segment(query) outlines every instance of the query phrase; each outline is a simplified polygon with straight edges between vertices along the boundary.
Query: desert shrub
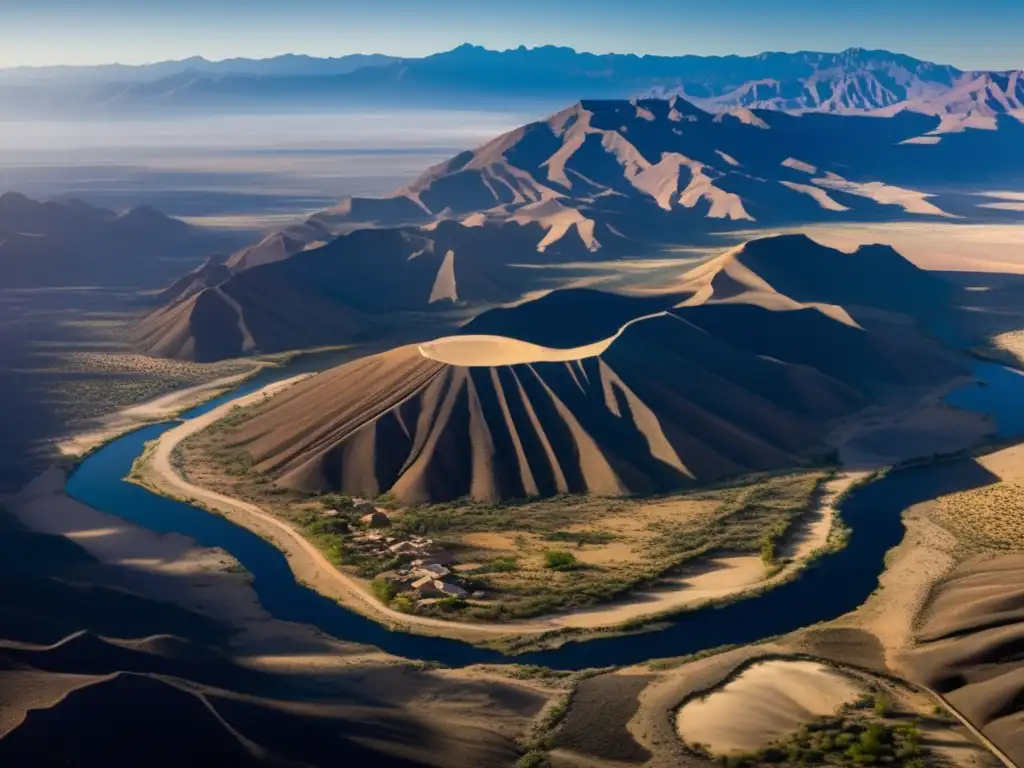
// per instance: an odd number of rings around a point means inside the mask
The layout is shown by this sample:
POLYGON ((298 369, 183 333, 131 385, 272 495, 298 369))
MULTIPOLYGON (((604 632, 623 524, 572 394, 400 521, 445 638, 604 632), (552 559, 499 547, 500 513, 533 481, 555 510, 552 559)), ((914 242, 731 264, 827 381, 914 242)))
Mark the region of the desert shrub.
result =
POLYGON ((415 605, 411 598, 405 595, 396 595, 391 601, 391 607, 403 613, 413 613, 415 605))
POLYGON ((565 551, 549 550, 545 552, 545 567, 556 570, 569 570, 573 568, 577 565, 577 560, 574 555, 565 551))
POLYGON ((374 579, 370 584, 373 593, 383 604, 389 604, 396 595, 397 591, 394 585, 382 579, 374 579))
POLYGON ((876 694, 874 702, 874 711, 877 717, 882 717, 887 716, 892 705, 891 697, 883 691, 881 691, 876 694))
POLYGON ((531 751, 521 757, 516 763, 516 768, 545 768, 549 763, 544 753, 537 751, 531 751))
POLYGON ((518 559, 514 556, 502 556, 491 560, 475 572, 484 573, 496 573, 513 572, 519 570, 518 559))
POLYGON ((845 749, 851 745, 856 741, 855 735, 848 733, 841 733, 835 738, 834 743, 835 747, 841 749, 845 749))
POLYGON ((324 509, 334 509, 343 510, 350 509, 353 505, 350 497, 344 494, 332 493, 327 493, 319 496, 317 500, 324 509))
POLYGON ((437 609, 444 612, 453 612, 462 608, 465 604, 463 600, 455 597, 445 597, 437 600, 434 604, 437 609))

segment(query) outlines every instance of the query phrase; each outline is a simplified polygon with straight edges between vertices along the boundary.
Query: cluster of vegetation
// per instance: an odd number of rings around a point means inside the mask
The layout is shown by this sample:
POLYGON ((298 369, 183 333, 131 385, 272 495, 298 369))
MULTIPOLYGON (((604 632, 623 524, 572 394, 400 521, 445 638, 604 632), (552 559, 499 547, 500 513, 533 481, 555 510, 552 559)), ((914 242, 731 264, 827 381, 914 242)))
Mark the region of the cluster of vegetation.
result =
POLYGON ((716 551, 731 551, 760 552, 767 566, 776 563, 778 543, 798 517, 804 514, 820 485, 828 478, 822 472, 806 472, 766 478, 755 483, 748 479, 743 484, 714 491, 721 501, 711 520, 700 526, 680 528, 667 521, 654 524, 660 534, 653 543, 654 552, 675 566, 716 551))
MULTIPOLYGON (((800 471, 739 478, 716 487, 675 493, 652 499, 613 499, 574 495, 491 503, 467 499, 431 505, 401 505, 401 513, 392 517, 389 534, 399 539, 417 535, 428 536, 463 563, 479 563, 477 568, 461 572, 470 591, 484 591, 490 599, 462 601, 457 605, 431 604, 424 611, 449 614, 457 610, 461 619, 475 621, 514 621, 613 601, 632 590, 641 589, 688 562, 723 552, 757 552, 765 533, 787 526, 803 511, 826 472, 800 471), (616 541, 615 556, 601 556, 593 551, 616 541), (496 534, 492 544, 469 538, 483 534, 496 534), (682 514, 665 513, 679 504, 682 514), (631 521, 643 519, 640 529, 631 521)), ((203 477, 203 484, 257 504, 297 525, 331 562, 370 580, 401 565, 402 558, 361 548, 351 538, 348 527, 360 525, 348 512, 352 500, 342 494, 306 495, 276 487, 230 444, 230 427, 217 426, 221 434, 204 434, 203 444, 195 447, 201 465, 221 468, 215 478, 203 477), (340 515, 325 518, 316 508, 340 510, 340 515)), ((236 425, 252 414, 232 412, 227 423, 236 425)), ((377 506, 395 508, 395 501, 383 496, 373 500, 377 506)))
POLYGON ((488 574, 505 573, 512 573, 518 571, 520 567, 517 556, 511 555, 509 556, 501 556, 493 558, 487 562, 472 570, 467 572, 467 575, 474 576, 484 576, 488 574))
POLYGON ((371 579, 400 565, 402 558, 394 556, 381 556, 365 553, 352 546, 350 540, 350 529, 359 526, 359 515, 349 505, 348 509, 341 505, 325 507, 337 511, 337 515, 325 516, 319 511, 307 511, 299 516, 297 521, 308 539, 314 543, 335 566, 352 566, 360 576, 371 579))
POLYGON ((566 716, 572 696, 571 691, 545 710, 539 720, 535 724, 531 734, 525 740, 526 753, 516 762, 516 768, 545 768, 551 764, 546 754, 554 747, 555 739, 555 732, 566 716))
POLYGON ((760 556, 767 569, 771 570, 778 565, 778 543, 785 534, 789 527, 788 522, 781 521, 773 526, 762 538, 760 550, 760 556))
POLYGON ((41 343, 41 348, 51 350, 39 357, 33 374, 40 378, 40 389, 46 392, 48 401, 57 415, 71 423, 76 423, 103 416, 117 409, 148 401, 183 388, 199 385, 227 376, 240 374, 255 369, 251 361, 228 361, 217 363, 197 363, 163 359, 128 353, 128 322, 124 321, 85 321, 68 323, 67 327, 76 327, 95 339, 103 348, 118 350, 113 352, 84 352, 79 349, 91 343, 83 340, 77 343, 58 342, 50 348, 41 343))
MULTIPOLYGON (((821 718, 805 725, 796 733, 777 741, 754 753, 715 757, 716 763, 727 768, 751 768, 776 764, 805 766, 822 765, 840 766, 889 765, 905 768, 925 768, 929 765, 928 752, 922 745, 922 735, 917 721, 896 721, 889 719, 892 714, 892 701, 883 691, 874 695, 865 695, 860 701, 837 716, 821 718), (869 707, 873 712, 874 718, 867 714, 869 707)), ((695 751, 704 752, 700 745, 692 745, 695 751)))
POLYGON ((574 555, 566 551, 548 550, 544 554, 545 562, 545 567, 554 570, 570 570, 578 567, 578 561, 574 555))
POLYGON ((596 545, 606 544, 616 539, 615 534, 605 531, 596 530, 590 531, 576 531, 574 532, 559 530, 541 534, 540 538, 546 541, 550 541, 571 543, 575 543, 577 547, 582 547, 589 544, 596 545))

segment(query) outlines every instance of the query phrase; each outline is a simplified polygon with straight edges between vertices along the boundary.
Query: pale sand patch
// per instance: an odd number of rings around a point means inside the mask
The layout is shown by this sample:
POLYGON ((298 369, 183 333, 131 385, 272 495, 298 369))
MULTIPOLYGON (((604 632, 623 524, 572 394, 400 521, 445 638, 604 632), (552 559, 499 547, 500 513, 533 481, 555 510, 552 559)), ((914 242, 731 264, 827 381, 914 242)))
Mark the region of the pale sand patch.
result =
POLYGON ((1004 481, 1018 483, 1024 483, 1024 445, 1016 445, 992 453, 978 459, 979 463, 991 472, 997 475, 1004 481))
POLYGON ((556 199, 547 199, 521 206, 509 219, 523 224, 538 223, 549 231, 535 249, 542 253, 551 245, 562 239, 574 227, 588 250, 594 252, 600 249, 600 244, 594 236, 595 222, 587 218, 577 209, 565 206, 556 199))
POLYGON ((147 424, 164 420, 205 401, 222 394, 249 378, 266 365, 262 363, 254 363, 252 369, 239 374, 224 377, 205 383, 175 391, 150 401, 121 410, 102 418, 98 428, 71 436, 59 442, 57 446, 61 456, 81 456, 112 439, 147 424))
POLYGON ((715 150, 716 154, 717 154, 727 163, 732 166, 736 167, 740 167, 742 164, 730 155, 720 150, 715 150))
POLYGON ((714 185, 713 180, 701 168, 694 171, 690 182, 679 197, 679 203, 688 208, 694 208, 701 200, 710 206, 706 216, 710 218, 726 218, 734 221, 739 220, 745 220, 754 221, 754 219, 744 208, 742 198, 737 194, 728 192, 714 185))
POLYGON ((743 107, 734 107, 726 112, 717 114, 714 119, 715 122, 722 122, 725 116, 729 116, 738 120, 744 124, 754 126, 764 130, 769 130, 770 126, 753 112, 749 108, 743 107))
POLYGON ((781 184, 792 190, 808 195, 818 203, 822 209, 838 212, 849 211, 848 207, 844 206, 831 198, 825 190, 818 187, 786 181, 780 181, 781 184))
POLYGON ((468 335, 441 338, 419 345, 419 351, 425 357, 451 365, 466 367, 486 367, 525 364, 537 362, 568 362, 597 356, 605 352, 617 336, 610 337, 595 343, 579 347, 560 349, 546 347, 519 340, 489 335, 468 335))
POLYGON ((935 195, 889 185, 881 182, 870 182, 864 183, 850 181, 833 173, 827 173, 825 177, 815 178, 811 181, 818 186, 870 199, 882 205, 895 205, 903 208, 907 213, 948 217, 954 217, 927 200, 935 195))
POLYGON ((446 254, 436 276, 429 299, 428 303, 432 304, 437 301, 448 300, 455 303, 458 299, 457 287, 454 268, 455 252, 450 249, 446 254))
POLYGON ((861 683, 820 663, 800 660, 774 660, 753 664, 720 689, 683 705, 676 716, 678 733, 686 742, 706 745, 712 753, 725 755, 752 752, 779 738, 797 730, 799 726, 818 717, 834 714, 845 704, 856 700, 866 689, 861 683))
POLYGON ((780 549, 779 555, 781 559, 797 562, 803 561, 817 551, 826 546, 834 523, 836 505, 838 498, 855 484, 864 480, 868 474, 864 472, 848 472, 840 474, 823 485, 819 491, 819 496, 816 503, 806 514, 802 523, 795 532, 788 536, 780 549))
POLYGON ((995 203, 989 203, 979 204, 977 207, 989 209, 1001 210, 1005 211, 1024 212, 1024 202, 997 202, 995 203))
POLYGON ((1024 203, 1024 192, 1008 191, 988 191, 990 192, 974 193, 978 196, 1018 202, 1024 203))
POLYGON ((814 174, 818 172, 818 167, 791 157, 782 161, 781 165, 785 167, 803 172, 810 175, 814 174))
POLYGON ((572 550, 577 560, 586 564, 597 565, 613 562, 631 562, 636 558, 632 546, 622 542, 611 542, 601 546, 578 548, 572 550))

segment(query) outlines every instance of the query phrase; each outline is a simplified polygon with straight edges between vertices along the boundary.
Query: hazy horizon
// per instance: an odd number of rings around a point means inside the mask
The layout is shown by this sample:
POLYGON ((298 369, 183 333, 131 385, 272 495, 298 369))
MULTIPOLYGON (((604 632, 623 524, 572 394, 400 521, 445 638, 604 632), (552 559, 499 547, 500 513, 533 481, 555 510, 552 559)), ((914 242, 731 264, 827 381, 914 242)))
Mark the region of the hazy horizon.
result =
POLYGON ((323 209, 350 195, 381 196, 409 182, 428 167, 542 115, 517 112, 459 112, 459 120, 452 120, 450 111, 417 110, 400 113, 380 111, 353 113, 274 115, 218 115, 169 119, 68 121, 0 121, 0 192, 16 191, 38 199, 77 198, 102 207, 121 209, 145 204, 193 223, 258 231, 323 209))
POLYGON ((558 4, 529 0, 508 6, 444 0, 427 5, 398 0, 383 0, 371 6, 342 0, 301 0, 284 6, 264 0, 242 4, 234 0, 183 0, 142 4, 119 0, 99 0, 85 8, 65 0, 11 0, 5 4, 0 39, 0 68, 64 65, 139 64, 201 56, 208 59, 265 58, 291 53, 333 58, 354 53, 380 53, 402 57, 419 57, 450 49, 466 41, 494 49, 553 44, 584 51, 668 55, 754 55, 767 51, 839 51, 851 47, 886 49, 965 69, 1015 69, 1024 65, 1017 33, 1024 21, 1024 5, 1016 0, 989 0, 983 10, 965 0, 906 0, 899 4, 878 0, 826 7, 811 0, 731 0, 727 15, 717 8, 660 0, 626 3, 615 0, 565 0, 558 4))

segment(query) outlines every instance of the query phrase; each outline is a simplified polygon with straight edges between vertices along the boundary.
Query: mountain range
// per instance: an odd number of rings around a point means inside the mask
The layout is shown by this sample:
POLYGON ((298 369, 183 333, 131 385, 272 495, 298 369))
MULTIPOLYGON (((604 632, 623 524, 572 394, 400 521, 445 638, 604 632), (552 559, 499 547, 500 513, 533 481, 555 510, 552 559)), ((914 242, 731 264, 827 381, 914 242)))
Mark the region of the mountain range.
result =
POLYGON ((0 283, 5 288, 28 288, 99 285, 120 288, 153 289, 199 263, 212 252, 230 250, 235 241, 192 226, 145 206, 119 212, 93 206, 77 200, 39 202, 17 193, 0 194, 0 283))
POLYGON ((891 249, 873 246, 848 254, 821 246, 802 235, 752 240, 684 276, 685 300, 660 312, 629 297, 605 295, 599 300, 558 292, 474 322, 463 334, 399 348, 344 365, 293 387, 258 408, 254 416, 229 434, 228 444, 247 451, 256 468, 284 487, 374 496, 386 492, 407 503, 430 503, 468 496, 491 501, 566 493, 613 495, 658 492, 746 472, 792 466, 826 452, 829 424, 885 397, 894 388, 934 384, 961 371, 933 343, 874 319, 868 308, 898 308, 900 316, 915 319, 950 309, 952 287, 912 265, 891 249), (608 337, 599 336, 609 314, 625 316, 641 311, 608 337), (582 343, 572 347, 547 346, 564 338, 568 326, 582 343))
POLYGON ((713 111, 737 106, 798 111, 855 112, 906 108, 931 114, 971 114, 982 120, 1024 108, 1024 85, 1019 72, 966 71, 888 51, 853 48, 840 52, 763 53, 755 56, 639 56, 631 54, 593 54, 552 46, 495 51, 468 44, 423 58, 398 58, 376 54, 323 59, 291 55, 262 60, 236 59, 214 62, 197 57, 136 67, 124 66, 27 68, 0 70, 0 101, 7 114, 45 115, 130 111, 171 110, 351 109, 370 106, 394 108, 445 107, 504 108, 514 104, 542 111, 578 99, 612 99, 679 94, 713 111))
POLYGON ((1009 182, 1024 173, 1024 124, 1002 115, 996 129, 936 134, 940 119, 904 111, 886 118, 736 109, 713 115, 676 96, 668 99, 583 101, 445 161, 385 198, 352 198, 232 255, 225 263, 210 263, 180 280, 163 293, 166 306, 144 320, 139 341, 149 353, 203 360, 364 339, 408 320, 395 313, 420 313, 513 301, 546 285, 551 275, 536 267, 647 256, 671 245, 714 242, 713 232, 825 221, 954 220, 931 191, 964 182, 1009 182))

